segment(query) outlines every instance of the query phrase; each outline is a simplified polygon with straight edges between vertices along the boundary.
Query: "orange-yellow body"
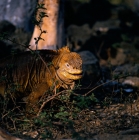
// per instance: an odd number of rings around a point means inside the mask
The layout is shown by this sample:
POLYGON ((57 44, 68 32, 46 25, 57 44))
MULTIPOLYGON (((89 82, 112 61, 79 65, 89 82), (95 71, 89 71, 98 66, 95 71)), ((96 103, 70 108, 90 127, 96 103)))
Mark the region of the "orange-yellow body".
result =
POLYGON ((27 98, 26 102, 26 106, 27 110, 28 110, 38 103, 39 99, 43 96, 44 93, 52 87, 58 88, 62 87, 65 89, 72 89, 74 86, 75 80, 81 79, 82 75, 82 60, 79 54, 70 51, 67 47, 63 47, 57 51, 55 50, 47 50, 33 51, 36 53, 33 53, 29 51, 19 54, 8 57, 1 60, 0 61, 0 94, 4 96, 6 94, 5 93, 18 97, 22 98, 25 97, 27 98))

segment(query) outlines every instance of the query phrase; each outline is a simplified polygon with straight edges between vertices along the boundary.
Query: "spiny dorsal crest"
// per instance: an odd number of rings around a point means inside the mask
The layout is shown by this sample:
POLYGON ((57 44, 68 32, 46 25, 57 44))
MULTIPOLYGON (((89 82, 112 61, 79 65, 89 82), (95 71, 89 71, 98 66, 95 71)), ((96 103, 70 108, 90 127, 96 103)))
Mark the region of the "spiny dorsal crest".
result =
POLYGON ((59 55, 61 53, 70 53, 69 47, 65 46, 65 47, 60 48, 58 51, 59 55))

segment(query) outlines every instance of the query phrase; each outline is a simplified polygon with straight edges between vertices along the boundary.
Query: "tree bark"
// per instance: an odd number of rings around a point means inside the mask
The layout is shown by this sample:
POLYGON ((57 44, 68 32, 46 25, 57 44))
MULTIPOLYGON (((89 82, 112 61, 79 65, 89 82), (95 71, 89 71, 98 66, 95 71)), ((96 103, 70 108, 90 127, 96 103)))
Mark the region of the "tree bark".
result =
MULTIPOLYGON (((55 49, 59 48, 63 45, 62 41, 63 42, 62 38, 63 36, 61 34, 65 33, 61 30, 63 30, 63 15, 62 17, 63 12, 61 12, 60 7, 60 0, 40 0, 37 2, 45 4, 45 6, 43 6, 47 9, 42 11, 48 15, 48 17, 44 17, 41 25, 41 29, 47 32, 45 33, 44 33, 40 36, 45 40, 39 40, 38 45, 37 43, 37 48, 38 50, 43 49, 55 49), (58 37, 59 31, 61 38, 59 39, 58 37), (58 20, 59 18, 60 16, 60 20, 58 20), (59 27, 60 25, 60 29, 59 27)), ((36 48, 36 46, 34 38, 40 37, 39 36, 41 32, 38 26, 36 24, 34 30, 30 43, 30 48, 33 50, 37 49, 36 48)))

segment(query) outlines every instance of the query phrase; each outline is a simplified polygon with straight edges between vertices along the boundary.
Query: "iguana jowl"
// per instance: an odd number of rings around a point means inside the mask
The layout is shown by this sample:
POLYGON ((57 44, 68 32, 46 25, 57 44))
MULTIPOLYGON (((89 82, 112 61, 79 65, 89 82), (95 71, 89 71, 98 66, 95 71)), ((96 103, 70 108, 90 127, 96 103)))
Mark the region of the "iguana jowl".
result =
POLYGON ((0 60, 0 94, 4 96, 6 94, 4 93, 9 93, 16 97, 19 95, 20 98, 27 97, 26 109, 28 110, 34 106, 38 102, 40 97, 49 89, 53 86, 57 88, 64 87, 62 88, 68 89, 72 89, 74 86, 75 80, 81 79, 82 75, 82 60, 79 54, 72 52, 67 48, 69 47, 63 47, 57 51, 55 50, 44 50, 36 51, 38 52, 32 54, 30 51, 15 55, 0 60), (36 53, 39 53, 39 55, 37 54, 36 53))

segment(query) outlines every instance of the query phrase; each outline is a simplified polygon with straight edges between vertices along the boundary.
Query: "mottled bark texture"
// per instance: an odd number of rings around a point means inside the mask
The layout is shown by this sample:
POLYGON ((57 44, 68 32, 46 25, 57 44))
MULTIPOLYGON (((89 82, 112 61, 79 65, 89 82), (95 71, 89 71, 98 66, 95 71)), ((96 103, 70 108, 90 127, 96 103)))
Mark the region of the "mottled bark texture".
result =
MULTIPOLYGON (((63 2, 59 0, 39 0, 39 4, 41 3, 46 4, 43 6, 47 9, 43 10, 43 12, 47 13, 48 17, 43 18, 43 20, 41 24, 41 29, 45 31, 47 32, 45 33, 44 33, 40 36, 45 40, 39 40, 38 44, 37 45, 37 49, 56 49, 62 47, 63 45, 63 12, 63 2)), ((33 50, 35 50, 36 48, 36 46, 34 38, 40 37, 39 36, 41 32, 38 26, 36 25, 34 29, 34 30, 30 43, 31 46, 29 47, 33 50)), ((39 12, 38 10, 38 12, 37 15, 39 12)))

